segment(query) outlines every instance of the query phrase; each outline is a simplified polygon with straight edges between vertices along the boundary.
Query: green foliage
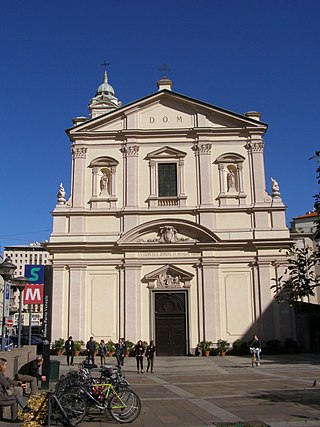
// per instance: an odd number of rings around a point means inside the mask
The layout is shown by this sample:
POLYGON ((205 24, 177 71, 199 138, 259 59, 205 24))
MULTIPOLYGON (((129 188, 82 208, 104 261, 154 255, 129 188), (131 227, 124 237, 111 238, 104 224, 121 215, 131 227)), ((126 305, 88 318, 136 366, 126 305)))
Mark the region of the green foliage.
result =
POLYGON ((209 351, 212 344, 213 344, 212 341, 204 340, 202 341, 198 344, 198 347, 202 348, 201 349, 205 351, 209 351))
POLYGON ((126 340, 125 343, 126 347, 126 351, 129 352, 134 348, 134 343, 132 341, 126 340))
POLYGON ((285 341, 284 346, 287 353, 297 353, 299 351, 299 347, 298 342, 290 338, 286 338, 285 341))
POLYGON ((74 350, 77 351, 81 351, 82 346, 84 345, 84 341, 80 340, 81 341, 74 341, 74 350))
POLYGON ((283 275, 275 279, 271 279, 277 283, 270 288, 274 290, 276 301, 280 303, 286 301, 291 305, 294 305, 300 302, 304 297, 313 296, 315 295, 314 290, 320 283, 320 277, 315 275, 314 268, 319 259, 318 253, 307 247, 298 247, 295 245, 286 252, 288 265, 283 275))
POLYGON ((62 351, 64 350, 65 340, 63 338, 59 338, 53 342, 51 346, 52 352, 53 354, 57 354, 57 353, 62 351))
POLYGON ((235 341, 234 340, 233 345, 232 344, 234 354, 240 355, 245 354, 247 354, 249 351, 247 343, 239 339, 235 341))
POLYGON ((219 339, 217 342, 217 347, 219 352, 226 352, 228 350, 230 343, 225 340, 219 339))
POLYGON ((115 351, 115 346, 114 342, 110 339, 106 344, 107 351, 110 352, 110 353, 115 351))
MULTIPOLYGON (((319 237, 320 235, 320 192, 319 192, 315 195, 314 196, 315 200, 314 207, 315 210, 318 214, 317 218, 315 222, 316 226, 316 237, 319 237)), ((316 159, 318 165, 316 170, 317 176, 317 181, 319 185, 320 183, 320 151, 316 151, 314 156, 311 157, 311 159, 316 159)))
MULTIPOLYGON (((315 274, 314 268, 316 264, 319 264, 320 256, 319 248, 315 250, 306 246, 302 248, 295 245, 287 251, 287 258, 288 266, 283 276, 273 279, 276 283, 270 287, 274 290, 276 301, 280 303, 285 301, 292 305, 297 306, 305 297, 314 296, 315 294, 314 289, 320 285, 320 277, 315 274)), ((315 237, 320 238, 320 192, 314 195, 315 201, 314 206, 315 210, 318 214, 315 224, 316 228, 315 237)), ((314 155, 310 159, 316 159, 318 165, 316 171, 318 184, 320 184, 320 151, 316 151, 314 155)))
POLYGON ((267 346, 266 351, 268 354, 277 354, 281 353, 281 344, 279 340, 275 339, 267 342, 267 346))

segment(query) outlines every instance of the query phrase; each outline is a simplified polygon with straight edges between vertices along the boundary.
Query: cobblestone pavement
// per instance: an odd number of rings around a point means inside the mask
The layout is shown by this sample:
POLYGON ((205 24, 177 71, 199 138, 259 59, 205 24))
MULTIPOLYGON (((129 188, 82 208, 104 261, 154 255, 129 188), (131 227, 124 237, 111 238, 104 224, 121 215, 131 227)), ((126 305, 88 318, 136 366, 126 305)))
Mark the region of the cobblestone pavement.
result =
MULTIPOLYGON (((289 355, 265 356, 260 367, 252 369, 249 356, 243 357, 232 356, 218 357, 155 357, 155 374, 148 373, 136 374, 135 358, 126 358, 124 371, 127 379, 142 400, 142 409, 139 418, 131 425, 147 427, 214 426, 260 427, 264 426, 277 427, 320 427, 320 358, 318 354, 289 355), (313 385, 316 379, 319 385, 313 385)), ((111 418, 90 417, 81 423, 81 427, 117 426, 111 418)), ((60 375, 75 367, 68 367, 64 357, 60 357, 60 375)), ((84 358, 77 358, 77 363, 84 358)), ((109 361, 115 362, 114 358, 109 361)))

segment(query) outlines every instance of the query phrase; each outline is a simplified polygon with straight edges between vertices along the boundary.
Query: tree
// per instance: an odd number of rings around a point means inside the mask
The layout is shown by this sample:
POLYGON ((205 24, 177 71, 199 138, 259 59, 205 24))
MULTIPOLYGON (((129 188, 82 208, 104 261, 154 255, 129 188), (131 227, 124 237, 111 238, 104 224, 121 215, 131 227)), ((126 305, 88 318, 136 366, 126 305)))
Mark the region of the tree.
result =
MULTIPOLYGON (((288 266, 282 276, 272 279, 277 283, 271 286, 274 291, 276 301, 280 303, 283 302, 287 302, 291 305, 296 305, 303 300, 303 298, 316 295, 314 289, 320 285, 320 276, 315 274, 314 267, 320 262, 320 253, 319 248, 315 249, 308 247, 302 247, 295 245, 286 252, 287 258, 288 266)), ((314 196, 315 200, 314 208, 318 215, 315 221, 316 228, 315 237, 320 236, 320 192, 314 196)), ((317 171, 317 180, 320 185, 320 151, 317 151, 311 159, 316 159, 318 164, 317 171)))

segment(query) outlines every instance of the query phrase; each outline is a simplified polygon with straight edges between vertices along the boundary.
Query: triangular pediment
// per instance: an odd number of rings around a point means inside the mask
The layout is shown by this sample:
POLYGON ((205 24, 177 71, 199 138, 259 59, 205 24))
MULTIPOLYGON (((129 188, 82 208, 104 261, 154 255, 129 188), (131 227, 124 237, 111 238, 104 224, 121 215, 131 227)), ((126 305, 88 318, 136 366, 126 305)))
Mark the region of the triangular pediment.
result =
POLYGON ((177 129, 208 128, 226 128, 243 129, 247 127, 254 128, 268 128, 266 124, 248 117, 225 110, 167 90, 162 90, 130 104, 116 109, 93 119, 88 120, 72 128, 67 131, 71 137, 80 134, 89 132, 93 134, 131 130, 150 131, 154 130, 177 129))
POLYGON ((145 276, 145 280, 148 281, 155 280, 161 275, 165 275, 163 274, 169 275, 169 274, 173 277, 179 276, 182 281, 191 280, 194 276, 194 275, 180 268, 170 264, 167 264, 151 272, 145 276))
POLYGON ((175 158, 182 158, 186 156, 186 153, 184 152, 168 146, 166 146, 149 153, 146 157, 146 159, 156 159, 175 158))

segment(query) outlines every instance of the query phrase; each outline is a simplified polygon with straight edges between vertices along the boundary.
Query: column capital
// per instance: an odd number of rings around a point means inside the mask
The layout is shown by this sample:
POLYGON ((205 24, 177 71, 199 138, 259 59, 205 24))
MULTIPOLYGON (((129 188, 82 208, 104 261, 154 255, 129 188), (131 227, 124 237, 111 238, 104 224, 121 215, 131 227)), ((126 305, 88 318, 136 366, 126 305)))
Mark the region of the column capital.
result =
POLYGON ((125 156, 130 157, 137 157, 139 153, 139 148, 141 148, 137 145, 131 145, 123 144, 120 150, 125 156))
POLYGON ((250 152, 263 152, 264 148, 264 142, 262 141, 258 141, 260 142, 248 142, 246 145, 246 149, 250 152))
POLYGON ((202 144, 197 141, 194 143, 193 150, 196 152, 201 155, 206 154, 211 154, 212 143, 206 143, 202 144))
POLYGON ((87 148, 85 147, 72 147, 71 149, 73 158, 86 158, 87 148))

